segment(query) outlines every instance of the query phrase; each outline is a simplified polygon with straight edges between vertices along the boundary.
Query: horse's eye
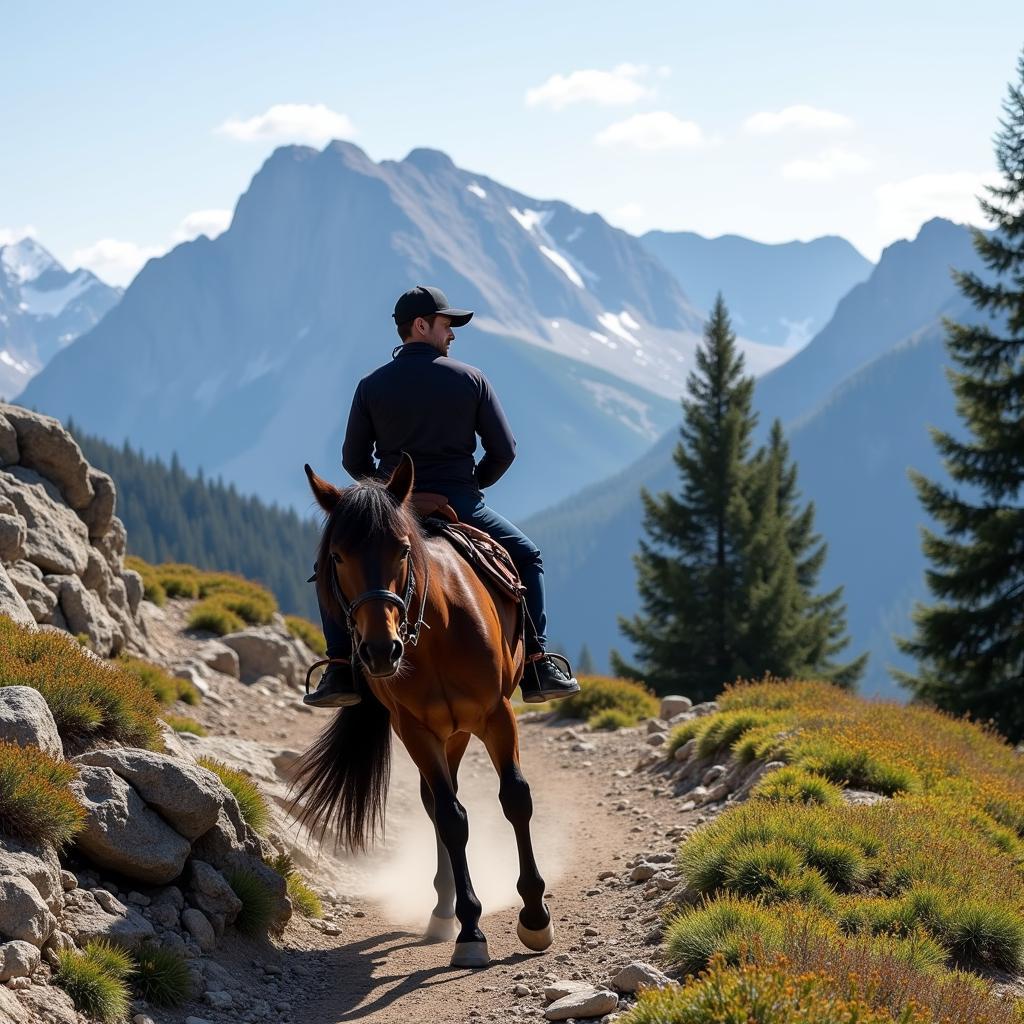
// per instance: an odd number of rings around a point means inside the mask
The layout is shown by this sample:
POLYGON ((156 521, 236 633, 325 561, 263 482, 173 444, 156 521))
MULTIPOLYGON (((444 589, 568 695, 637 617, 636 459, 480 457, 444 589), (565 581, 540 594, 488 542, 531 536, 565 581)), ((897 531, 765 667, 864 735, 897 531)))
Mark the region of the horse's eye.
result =
POLYGON ((411 547, 407 545, 402 548, 401 557, 403 560, 407 558, 411 551, 411 547))
POLYGON ((334 552, 331 553, 331 558, 334 563, 337 564, 341 563, 342 560, 340 555, 334 552))

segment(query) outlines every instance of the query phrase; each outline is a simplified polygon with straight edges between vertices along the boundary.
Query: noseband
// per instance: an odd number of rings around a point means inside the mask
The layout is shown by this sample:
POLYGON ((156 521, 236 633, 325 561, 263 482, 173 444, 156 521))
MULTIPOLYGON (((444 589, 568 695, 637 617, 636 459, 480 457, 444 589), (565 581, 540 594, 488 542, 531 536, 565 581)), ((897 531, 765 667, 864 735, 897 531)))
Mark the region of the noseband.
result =
POLYGON ((388 589, 376 589, 363 592, 350 603, 345 599, 337 580, 337 575, 332 565, 331 576, 332 591, 346 617, 350 635, 353 639, 353 650, 358 651, 359 644, 355 641, 360 635, 355 622, 355 612, 363 605, 372 601, 382 601, 394 604, 398 607, 400 616, 399 637, 403 644, 417 646, 422 627, 431 628, 424 621, 425 606, 429 587, 429 560, 425 558, 424 565, 425 575, 418 616, 414 624, 410 625, 409 614, 415 589, 416 577, 412 557, 410 552, 406 584, 403 597, 388 589))

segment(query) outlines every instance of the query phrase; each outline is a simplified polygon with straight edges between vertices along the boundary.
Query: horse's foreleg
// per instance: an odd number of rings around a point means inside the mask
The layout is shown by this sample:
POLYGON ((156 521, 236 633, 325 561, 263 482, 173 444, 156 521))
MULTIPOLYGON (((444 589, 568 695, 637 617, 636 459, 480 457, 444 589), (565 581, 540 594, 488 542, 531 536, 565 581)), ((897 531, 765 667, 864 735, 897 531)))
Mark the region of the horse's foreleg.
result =
POLYGON ((520 873, 517 887, 524 904, 516 930, 520 939, 530 950, 541 951, 548 948, 553 940, 553 927, 549 910, 544 901, 545 883, 538 870, 533 849, 530 827, 533 808, 530 788, 520 769, 517 730, 514 714, 506 699, 502 706, 488 721, 483 740, 500 779, 499 798, 504 814, 513 826, 518 850, 520 873))
POLYGON ((402 724, 401 737, 429 790, 433 802, 435 827, 449 858, 455 889, 455 914, 461 926, 452 958, 452 966, 485 967, 489 961, 486 939, 478 927, 482 907, 473 889, 468 869, 466 850, 468 839, 468 819, 464 807, 458 800, 444 748, 440 741, 418 723, 402 724))
MULTIPOLYGON (((433 796, 425 778, 421 774, 420 793, 424 807, 434 826, 437 856, 437 871, 433 882, 437 895, 437 902, 431 914, 424 938, 439 941, 450 941, 455 939, 458 930, 455 914, 455 882, 450 859, 436 826, 433 796)), ((447 760, 453 787, 457 793, 457 770, 470 738, 468 734, 460 734, 451 738, 446 746, 447 760)))

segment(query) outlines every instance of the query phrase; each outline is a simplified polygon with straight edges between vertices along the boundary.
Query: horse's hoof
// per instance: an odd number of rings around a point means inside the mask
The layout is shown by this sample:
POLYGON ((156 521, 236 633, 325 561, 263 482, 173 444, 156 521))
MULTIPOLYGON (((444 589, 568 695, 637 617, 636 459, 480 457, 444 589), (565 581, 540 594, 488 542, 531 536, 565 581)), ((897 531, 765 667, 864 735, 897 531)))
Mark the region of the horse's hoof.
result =
POLYGON ((454 940, 459 930, 458 922, 455 917, 443 918, 432 913, 423 937, 427 940, 434 942, 449 942, 454 940))
POLYGON ((517 934, 520 940, 528 949, 538 952, 542 952, 550 947, 554 938, 554 930, 553 925, 550 921, 543 929, 534 929, 526 928, 520 920, 517 924, 517 934))
POLYGON ((477 968, 486 967, 489 963, 489 955, 486 940, 482 941, 472 941, 456 943, 454 952, 451 959, 451 966, 458 967, 477 968))

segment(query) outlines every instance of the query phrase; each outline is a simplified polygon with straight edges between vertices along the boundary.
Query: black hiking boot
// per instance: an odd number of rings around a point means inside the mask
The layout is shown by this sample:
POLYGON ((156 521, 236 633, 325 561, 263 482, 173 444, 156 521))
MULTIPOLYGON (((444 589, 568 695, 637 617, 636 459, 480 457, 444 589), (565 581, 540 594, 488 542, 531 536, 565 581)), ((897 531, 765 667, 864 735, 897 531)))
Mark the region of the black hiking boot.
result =
POLYGON ((309 706, 335 708, 352 706, 361 702, 361 696, 356 690, 353 670, 350 659, 333 658, 317 662, 308 670, 306 680, 306 692, 302 702, 309 706), (323 665, 327 665, 314 692, 309 691, 310 679, 316 669, 323 665))
POLYGON ((580 691, 580 686, 573 676, 568 661, 560 655, 544 653, 527 661, 520 687, 524 703, 540 703, 564 698, 580 691))

